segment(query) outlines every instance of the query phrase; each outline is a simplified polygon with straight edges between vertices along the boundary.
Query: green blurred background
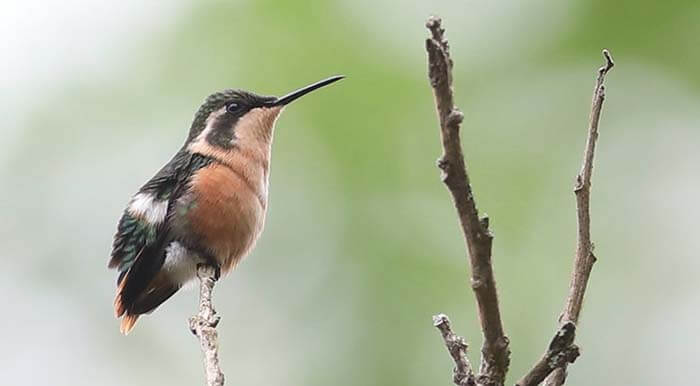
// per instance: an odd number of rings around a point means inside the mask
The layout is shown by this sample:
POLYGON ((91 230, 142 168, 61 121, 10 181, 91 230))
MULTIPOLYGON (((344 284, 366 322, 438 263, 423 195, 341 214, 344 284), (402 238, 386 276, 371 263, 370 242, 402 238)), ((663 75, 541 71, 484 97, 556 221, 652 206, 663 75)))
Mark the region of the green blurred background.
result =
POLYGON ((495 235, 494 260, 505 326, 512 343, 511 384, 539 357, 552 335, 566 293, 575 243, 573 178, 580 165, 595 71, 602 63, 601 48, 609 48, 618 64, 608 79, 592 198, 593 234, 597 256, 578 337, 583 355, 572 369, 569 385, 688 384, 695 380, 698 353, 697 319, 700 313, 698 241, 700 140, 700 22, 698 1, 394 1, 390 0, 177 2, 87 2, 71 0, 40 2, 4 1, 0 7, 0 131, 0 242, 2 246, 0 383, 10 385, 198 385, 203 377, 198 345, 185 326, 196 305, 196 291, 184 291, 140 322, 132 335, 121 337, 112 309, 115 273, 105 268, 116 223, 131 194, 179 149, 196 108, 210 92, 231 87, 277 95, 332 74, 345 73, 347 79, 293 104, 278 121, 273 157, 270 210, 266 229, 254 253, 216 288, 224 369, 230 385, 450 385, 452 364, 430 319, 434 313, 447 312, 457 331, 471 343, 471 360, 477 363, 481 337, 468 279, 465 249, 450 199, 434 164, 441 151, 432 97, 426 76, 424 21, 429 14, 443 15, 455 62, 456 101, 466 114, 463 142, 479 207, 489 215, 495 235))

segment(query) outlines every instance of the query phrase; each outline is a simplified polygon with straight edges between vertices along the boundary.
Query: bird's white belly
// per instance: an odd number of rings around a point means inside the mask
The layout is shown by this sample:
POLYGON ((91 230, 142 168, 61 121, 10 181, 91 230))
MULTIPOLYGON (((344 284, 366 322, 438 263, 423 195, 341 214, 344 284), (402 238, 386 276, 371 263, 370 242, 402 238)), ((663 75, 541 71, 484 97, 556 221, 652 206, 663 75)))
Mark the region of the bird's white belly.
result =
POLYGON ((171 282, 180 284, 181 286, 196 278, 197 272, 197 265, 206 262, 200 256, 192 252, 179 242, 173 240, 166 249, 166 255, 162 269, 167 275, 171 282))

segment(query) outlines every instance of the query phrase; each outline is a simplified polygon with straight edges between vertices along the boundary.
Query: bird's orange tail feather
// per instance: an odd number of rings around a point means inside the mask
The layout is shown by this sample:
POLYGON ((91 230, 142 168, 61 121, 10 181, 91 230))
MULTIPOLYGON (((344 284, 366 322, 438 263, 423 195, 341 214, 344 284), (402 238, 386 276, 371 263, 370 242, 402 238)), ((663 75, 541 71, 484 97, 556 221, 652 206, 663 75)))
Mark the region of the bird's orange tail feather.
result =
POLYGON ((134 327, 140 315, 136 314, 128 314, 124 315, 121 321, 120 326, 120 332, 125 335, 129 335, 128 334, 134 327))

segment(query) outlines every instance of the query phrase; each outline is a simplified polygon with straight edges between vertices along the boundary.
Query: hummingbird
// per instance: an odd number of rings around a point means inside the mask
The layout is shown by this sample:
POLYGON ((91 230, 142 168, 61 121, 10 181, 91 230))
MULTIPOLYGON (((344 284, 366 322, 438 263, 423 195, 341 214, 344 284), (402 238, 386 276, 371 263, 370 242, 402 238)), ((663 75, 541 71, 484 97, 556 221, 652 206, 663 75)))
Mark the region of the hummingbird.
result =
POLYGON ((151 312, 177 292, 184 285, 195 278, 198 264, 214 265, 218 277, 231 271, 253 248, 263 229, 267 209, 271 148, 276 120, 286 105, 315 90, 340 80, 344 76, 334 76, 299 89, 281 97, 265 96, 242 90, 228 89, 208 96, 195 115, 184 144, 168 163, 164 166, 132 196, 118 223, 108 267, 118 269, 116 297, 114 303, 116 317, 121 318, 120 331, 126 335, 133 329, 140 315, 151 312))

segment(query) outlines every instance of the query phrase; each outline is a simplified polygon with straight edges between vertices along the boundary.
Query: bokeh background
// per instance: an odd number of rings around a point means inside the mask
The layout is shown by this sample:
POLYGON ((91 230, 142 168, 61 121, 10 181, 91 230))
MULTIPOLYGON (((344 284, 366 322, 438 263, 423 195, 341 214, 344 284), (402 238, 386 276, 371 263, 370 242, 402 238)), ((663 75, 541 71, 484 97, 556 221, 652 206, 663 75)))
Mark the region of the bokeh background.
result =
POLYGON ((591 279, 578 340, 584 353, 571 371, 569 385, 690 384, 696 379, 700 306, 698 248, 700 129, 700 4, 696 1, 398 1, 394 0, 159 2, 89 2, 71 0, 38 2, 4 1, 0 7, 0 182, 0 240, 2 259, 0 274, 0 383, 8 385, 198 385, 203 376, 199 347, 186 328, 187 317, 196 311, 196 291, 182 292, 141 322, 131 336, 121 337, 112 309, 115 273, 105 268, 117 219, 132 193, 172 156, 182 143, 195 110, 209 93, 229 86, 277 95, 332 74, 345 73, 347 79, 294 103, 279 120, 273 153, 270 213, 259 247, 216 291, 224 369, 231 385, 450 385, 452 364, 430 319, 437 312, 449 313, 457 331, 471 342, 471 360, 477 363, 481 337, 468 280, 465 250, 450 199, 434 164, 440 153, 437 124, 426 71, 424 20, 432 13, 443 16, 455 63, 456 99, 466 116, 463 140, 479 208, 489 214, 495 235, 494 260, 505 326, 512 343, 511 384, 539 357, 553 333, 567 288, 575 241, 573 178, 580 165, 595 71, 602 63, 601 48, 610 48, 618 66, 609 75, 592 193, 593 237, 599 259, 591 279))

